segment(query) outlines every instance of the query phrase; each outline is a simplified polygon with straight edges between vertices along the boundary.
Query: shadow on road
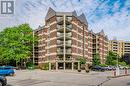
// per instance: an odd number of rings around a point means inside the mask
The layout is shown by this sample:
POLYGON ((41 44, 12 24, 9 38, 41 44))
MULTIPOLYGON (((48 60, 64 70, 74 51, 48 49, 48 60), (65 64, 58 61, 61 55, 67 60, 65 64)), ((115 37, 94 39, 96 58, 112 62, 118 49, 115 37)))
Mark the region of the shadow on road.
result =
POLYGON ((128 86, 130 86, 130 83, 127 83, 128 86))
POLYGON ((14 86, 9 84, 7 85, 5 86, 14 86))

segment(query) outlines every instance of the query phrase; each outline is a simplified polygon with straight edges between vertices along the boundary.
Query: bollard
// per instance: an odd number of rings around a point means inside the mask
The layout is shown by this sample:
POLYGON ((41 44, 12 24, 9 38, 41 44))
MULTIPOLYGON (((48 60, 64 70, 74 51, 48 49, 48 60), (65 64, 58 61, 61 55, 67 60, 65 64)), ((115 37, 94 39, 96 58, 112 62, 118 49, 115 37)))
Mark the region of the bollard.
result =
POLYGON ((115 78, 116 74, 116 70, 113 70, 114 76, 115 78))
POLYGON ((125 69, 125 75, 127 75, 128 74, 127 69, 126 67, 125 69))

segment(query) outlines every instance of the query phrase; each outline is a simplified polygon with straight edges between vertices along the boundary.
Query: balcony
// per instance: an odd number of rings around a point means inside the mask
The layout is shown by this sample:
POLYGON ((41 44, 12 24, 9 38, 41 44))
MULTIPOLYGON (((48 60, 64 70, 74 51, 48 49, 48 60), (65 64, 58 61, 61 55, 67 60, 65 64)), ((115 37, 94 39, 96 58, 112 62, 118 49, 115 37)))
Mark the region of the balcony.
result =
MULTIPOLYGON (((64 50, 62 49, 58 49, 57 52, 57 54, 64 54, 64 50)), ((66 54, 71 54, 71 49, 67 49, 66 52, 66 54)))
POLYGON ((58 60, 59 62, 59 60, 63 61, 64 60, 63 57, 61 58, 56 58, 56 60, 58 60))
MULTIPOLYGON (((62 40, 61 42, 57 42, 58 47, 59 46, 63 46, 64 44, 64 42, 62 40)), ((71 47, 71 43, 67 42, 65 42, 65 45, 69 47, 71 47)))
POLYGON ((70 33, 66 33, 66 39, 71 39, 72 34, 70 33))
MULTIPOLYGON (((64 33, 57 33, 58 40, 59 38, 62 39, 63 39, 64 35, 64 33)), ((65 35, 66 39, 71 39, 72 34, 70 33, 66 33, 65 35)))
POLYGON ((64 60, 71 61, 74 59, 72 58, 67 58, 64 60))
POLYGON ((64 35, 64 33, 57 33, 58 40, 59 38, 62 39, 63 39, 64 35))
POLYGON ((62 32, 64 31, 63 26, 64 25, 57 25, 57 31, 62 32))
POLYGON ((72 17, 66 17, 66 21, 72 22, 70 21, 72 21, 72 17))
POLYGON ((57 43, 58 45, 63 44, 63 41, 57 40, 57 43))
MULTIPOLYGON (((63 34, 64 30, 63 25, 57 25, 57 31, 62 32, 63 34)), ((66 29, 66 33, 71 32, 72 26, 68 26, 67 24, 66 29)))
POLYGON ((57 50, 57 54, 64 54, 63 50, 57 50))
POLYGON ((71 43, 72 45, 71 41, 66 41, 66 45, 67 47, 71 47, 71 43))
POLYGON ((57 20, 58 24, 63 24, 63 17, 57 17, 57 20))
POLYGON ((71 54, 71 50, 67 50, 66 53, 67 54, 71 54))
POLYGON ((66 32, 70 32, 72 29, 72 25, 67 25, 66 28, 66 32))
MULTIPOLYGON (((56 58, 56 60, 61 61, 65 60, 64 59, 63 57, 61 58, 56 58)), ((74 59, 70 58, 65 58, 66 61, 72 61, 74 59)))
POLYGON ((64 47, 63 44, 64 46, 64 42, 62 41, 57 41, 57 47, 64 47))
POLYGON ((65 21, 66 19, 66 24, 69 25, 71 24, 72 18, 73 17, 66 17, 65 21))

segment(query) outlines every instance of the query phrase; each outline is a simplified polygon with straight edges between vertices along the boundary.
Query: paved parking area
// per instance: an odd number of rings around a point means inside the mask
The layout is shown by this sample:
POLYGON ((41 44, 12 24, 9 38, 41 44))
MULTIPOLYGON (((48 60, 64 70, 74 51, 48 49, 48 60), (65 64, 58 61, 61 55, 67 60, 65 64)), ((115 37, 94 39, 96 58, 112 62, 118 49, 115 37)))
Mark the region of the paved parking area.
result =
MULTIPOLYGON (((65 71, 67 72, 61 71, 50 71, 34 70, 17 70, 16 72, 16 76, 8 76, 7 79, 8 81, 8 85, 6 86, 68 86, 66 85, 71 86, 97 86, 102 84, 100 83, 103 83, 102 86, 117 86, 115 85, 109 85, 110 82, 114 83, 113 80, 115 80, 115 82, 118 82, 118 80, 114 79, 109 80, 107 77, 108 76, 110 76, 114 73, 112 72, 93 72, 87 73, 81 72, 83 73, 79 73, 76 71, 65 71)), ((130 77, 126 78, 130 81, 130 77)), ((120 86, 119 84, 118 86, 120 86)), ((124 84, 123 86, 125 86, 124 84)), ((128 86, 130 86, 129 84, 128 86)), ((119 80, 120 82, 120 79, 119 80)))

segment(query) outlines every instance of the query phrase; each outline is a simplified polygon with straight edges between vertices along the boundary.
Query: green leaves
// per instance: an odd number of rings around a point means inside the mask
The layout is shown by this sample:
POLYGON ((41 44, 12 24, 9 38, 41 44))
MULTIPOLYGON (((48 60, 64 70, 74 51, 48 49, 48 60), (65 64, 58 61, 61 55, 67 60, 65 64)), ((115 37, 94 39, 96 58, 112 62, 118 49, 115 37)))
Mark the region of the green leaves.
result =
POLYGON ((93 60, 93 65, 100 65, 100 58, 99 54, 95 54, 97 55, 94 55, 93 60))
POLYGON ((116 65, 117 63, 117 56, 119 56, 115 53, 111 51, 109 51, 107 55, 107 57, 106 64, 109 65, 116 65))
POLYGON ((83 57, 81 57, 79 58, 80 64, 85 64, 86 63, 86 59, 83 57))
POLYGON ((31 56, 32 51, 33 35, 32 30, 28 24, 23 24, 16 27, 13 27, 5 28, 4 31, 0 32, 0 62, 4 61, 5 59, 7 62, 7 63, 11 60, 15 60, 16 62, 20 62, 21 59, 25 59, 31 56))

